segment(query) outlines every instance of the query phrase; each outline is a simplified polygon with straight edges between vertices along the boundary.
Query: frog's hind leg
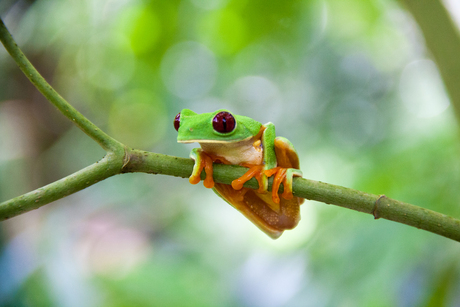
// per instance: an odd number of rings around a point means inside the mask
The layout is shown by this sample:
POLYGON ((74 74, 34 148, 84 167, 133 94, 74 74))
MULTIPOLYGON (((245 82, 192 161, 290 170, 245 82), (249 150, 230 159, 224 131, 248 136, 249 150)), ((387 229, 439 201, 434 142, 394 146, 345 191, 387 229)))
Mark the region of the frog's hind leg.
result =
MULTIPOLYGON (((280 218, 283 225, 284 223, 284 216, 277 212, 273 211, 271 207, 262 199, 257 196, 262 195, 251 189, 247 188, 243 188, 239 190, 234 190, 231 186, 223 184, 216 183, 213 190, 222 198, 240 212, 261 230, 273 239, 279 238, 286 228, 280 228, 280 218)), ((294 223, 297 221, 293 221, 289 226, 294 223)))
MULTIPOLYGON (((278 171, 275 167, 275 169, 266 171, 267 176, 272 176, 270 175, 276 174, 273 186, 275 192, 272 191, 274 200, 278 199, 277 191, 279 186, 282 181, 284 190, 282 197, 286 199, 293 199, 292 190, 292 182, 294 176, 302 177, 303 175, 299 168, 299 159, 297 153, 294 148, 291 142, 287 139, 283 137, 276 137, 274 143, 278 171), (285 171, 281 170, 285 168, 285 171)), ((300 203, 303 203, 303 199, 299 198, 300 203)))
POLYGON ((298 170, 300 166, 299 165, 299 159, 296 151, 292 143, 287 139, 283 137, 276 137, 274 143, 276 158, 277 162, 277 166, 285 168, 293 168, 298 170))

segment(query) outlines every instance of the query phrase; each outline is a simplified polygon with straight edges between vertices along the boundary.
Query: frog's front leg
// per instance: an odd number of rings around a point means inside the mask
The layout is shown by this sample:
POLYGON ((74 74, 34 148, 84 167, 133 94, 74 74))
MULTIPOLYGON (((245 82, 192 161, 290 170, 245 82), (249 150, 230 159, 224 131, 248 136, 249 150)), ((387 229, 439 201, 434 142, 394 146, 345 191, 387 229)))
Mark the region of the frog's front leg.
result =
POLYGON ((232 186, 235 190, 239 190, 243 187, 244 183, 252 178, 256 178, 259 184, 259 189, 256 191, 259 193, 266 193, 268 186, 268 182, 267 177, 275 176, 272 185, 272 199, 276 204, 280 204, 280 199, 278 191, 281 183, 283 183, 284 190, 281 196, 288 200, 293 198, 292 187, 293 177, 296 176, 302 177, 303 176, 302 172, 298 169, 281 167, 276 167, 269 169, 265 169, 265 165, 261 165, 259 166, 252 166, 244 175, 239 178, 232 181, 232 186))
POLYGON ((265 167, 262 165, 250 166, 252 165, 242 165, 250 168, 249 169, 249 170, 242 176, 232 181, 231 185, 232 185, 233 189, 238 190, 242 189, 244 183, 254 177, 258 182, 259 186, 258 190, 256 191, 259 193, 265 193, 267 190, 268 186, 268 182, 267 177, 264 172, 265 167))
POLYGON ((213 162, 211 157, 204 152, 203 152, 201 148, 194 148, 190 153, 190 158, 196 161, 195 162, 191 176, 189 178, 189 182, 192 184, 197 184, 201 179, 201 173, 203 169, 205 169, 206 177, 203 183, 206 188, 214 188, 213 171, 213 162))
POLYGON ((263 193, 267 191, 268 183, 267 177, 270 177, 274 175, 274 179, 272 189, 272 200, 277 204, 281 203, 278 193, 279 186, 283 182, 284 190, 282 197, 286 199, 292 199, 292 181, 294 176, 302 176, 302 173, 299 169, 299 162, 297 154, 291 142, 285 138, 281 137, 275 137, 275 128, 272 123, 268 123, 263 126, 264 130, 261 139, 264 149, 264 163, 261 165, 253 166, 241 177, 232 182, 233 188, 237 190, 242 188, 244 183, 253 177, 257 179, 259 183, 259 188, 256 192, 263 193))
POLYGON ((292 185, 293 177, 296 176, 302 177, 303 174, 300 170, 292 168, 276 167, 265 171, 265 175, 269 177, 275 175, 272 186, 272 199, 275 203, 279 203, 280 201, 278 192, 280 184, 283 183, 284 190, 281 196, 288 200, 293 198, 292 189, 292 185))

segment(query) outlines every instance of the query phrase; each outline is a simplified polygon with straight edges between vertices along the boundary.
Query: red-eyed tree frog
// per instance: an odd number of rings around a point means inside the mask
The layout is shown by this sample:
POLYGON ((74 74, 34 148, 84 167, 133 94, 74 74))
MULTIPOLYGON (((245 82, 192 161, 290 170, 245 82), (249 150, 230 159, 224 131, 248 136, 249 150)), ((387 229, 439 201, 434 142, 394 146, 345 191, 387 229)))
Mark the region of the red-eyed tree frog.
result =
POLYGON ((300 219, 300 212, 299 207, 303 202, 303 198, 294 197, 292 193, 292 182, 293 176, 302 176, 299 166, 298 156, 292 144, 285 138, 275 136, 275 127, 272 123, 262 124, 248 117, 235 115, 223 109, 210 113, 199 114, 184 108, 175 118, 174 125, 178 133, 177 142, 182 143, 189 143, 198 142, 202 148, 194 148, 189 155, 195 162, 192 174, 189 179, 190 183, 196 184, 201 180, 200 175, 204 168, 206 175, 204 186, 213 189, 218 195, 238 210, 271 238, 276 239, 287 229, 292 229, 297 225, 300 219), (231 186, 225 184, 215 183, 212 176, 213 163, 240 165, 250 168, 243 176, 233 181, 231 186), (260 185, 258 190, 243 187, 244 183, 254 177, 260 185), (271 195, 267 194, 267 178, 275 175, 271 195), (279 198, 278 189, 282 182, 285 190, 279 198))

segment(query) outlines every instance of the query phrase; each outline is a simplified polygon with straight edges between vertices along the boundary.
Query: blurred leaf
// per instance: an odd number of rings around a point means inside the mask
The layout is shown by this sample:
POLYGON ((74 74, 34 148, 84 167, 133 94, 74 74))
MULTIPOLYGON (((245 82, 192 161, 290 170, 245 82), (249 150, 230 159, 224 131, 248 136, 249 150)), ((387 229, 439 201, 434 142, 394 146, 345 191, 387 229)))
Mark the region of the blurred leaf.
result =
POLYGON ((228 55, 233 54, 238 51, 247 44, 247 34, 248 30, 244 21, 237 12, 227 9, 225 10, 208 13, 208 15, 201 19, 198 28, 198 32, 203 42, 207 45, 219 55, 228 55))
POLYGON ((155 47, 160 38, 163 31, 161 21, 158 16, 158 14, 152 7, 136 6, 123 11, 120 17, 121 20, 119 25, 122 31, 126 33, 131 43, 131 46, 136 54, 144 54, 152 51, 155 47))

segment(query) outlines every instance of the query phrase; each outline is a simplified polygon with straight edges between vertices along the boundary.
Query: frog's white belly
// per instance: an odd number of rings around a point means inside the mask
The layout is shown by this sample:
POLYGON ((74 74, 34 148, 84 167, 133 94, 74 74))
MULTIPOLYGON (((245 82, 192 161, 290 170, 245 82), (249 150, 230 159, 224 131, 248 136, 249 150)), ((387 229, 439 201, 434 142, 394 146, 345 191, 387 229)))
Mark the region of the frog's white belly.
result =
POLYGON ((254 139, 250 137, 250 139, 238 142, 220 143, 212 143, 200 142, 200 145, 204 152, 214 155, 219 156, 224 158, 232 164, 238 165, 239 164, 244 163, 256 165, 261 165, 263 162, 263 149, 261 145, 256 147, 254 145, 254 139))

